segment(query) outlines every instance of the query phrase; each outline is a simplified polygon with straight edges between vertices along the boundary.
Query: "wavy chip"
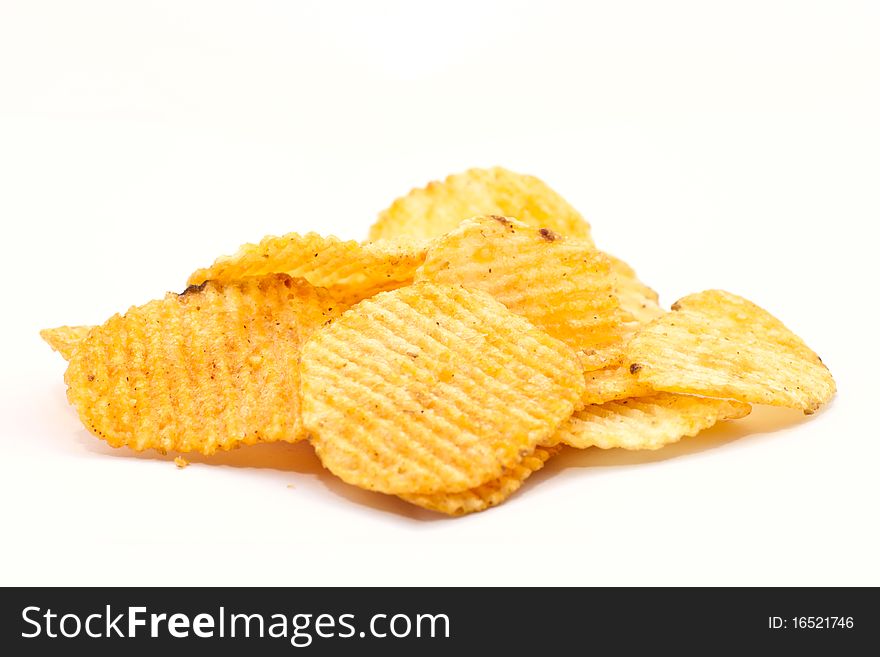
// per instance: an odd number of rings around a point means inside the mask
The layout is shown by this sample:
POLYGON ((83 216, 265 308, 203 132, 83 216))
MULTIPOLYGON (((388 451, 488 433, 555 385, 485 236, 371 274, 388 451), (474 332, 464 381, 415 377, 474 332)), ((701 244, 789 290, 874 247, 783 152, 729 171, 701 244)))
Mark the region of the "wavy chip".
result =
POLYGON ((538 327, 583 353, 582 360, 593 368, 622 360, 623 337, 628 335, 626 322, 629 318, 621 311, 614 290, 615 279, 608 257, 581 240, 568 240, 545 228, 537 229, 516 220, 499 216, 487 216, 465 220, 457 228, 433 243, 414 280, 458 285, 486 291, 512 311, 527 318, 538 327))
POLYGON ((611 401, 633 397, 648 396, 656 392, 649 384, 641 380, 627 367, 615 366, 586 372, 586 387, 581 401, 585 404, 600 404, 611 401))
POLYGON ((319 331, 307 342, 302 355, 303 419, 317 453, 326 468, 350 484, 390 494, 458 493, 500 477, 548 438, 571 413, 583 392, 584 378, 575 352, 483 292, 422 282, 365 300, 319 331))
POLYGON ((381 214, 370 230, 370 239, 391 238, 406 236, 422 239, 436 238, 454 229, 463 220, 475 216, 492 214, 514 217, 533 227, 545 228, 569 237, 578 238, 591 243, 590 226, 580 214, 558 194, 536 177, 515 173, 500 167, 486 169, 473 168, 463 173, 449 176, 443 182, 435 181, 398 199, 381 214))
POLYGON ((588 406, 576 412, 559 429, 553 440, 577 448, 598 447, 603 449, 620 448, 631 450, 655 450, 689 436, 693 436, 721 421, 742 418, 749 414, 751 407, 747 404, 735 401, 666 393, 659 393, 651 396, 626 399, 588 406))
POLYGON ((472 489, 457 493, 438 493, 427 495, 402 495, 401 498, 413 504, 429 510, 456 516, 482 511, 501 503, 514 494, 531 475, 541 469, 549 458, 561 450, 561 445, 547 448, 538 447, 519 464, 506 470, 499 478, 472 489))
POLYGON ((245 277, 281 273, 305 279, 316 286, 336 289, 339 293, 362 299, 384 290, 397 288, 410 283, 416 270, 425 258, 426 244, 406 239, 385 240, 363 243, 310 233, 303 235, 291 233, 283 236, 268 236, 258 244, 244 244, 235 255, 219 257, 210 267, 198 270, 189 277, 188 285, 197 285, 207 280, 231 281, 245 277))
POLYGON ((724 291, 711 290, 685 297, 672 306, 672 312, 653 321, 634 337, 628 348, 631 366, 640 379, 658 390, 736 399, 745 402, 791 407, 812 413, 833 397, 836 387, 830 372, 817 355, 798 337, 773 316, 748 300, 724 291))
MULTIPOLYGON (((79 326, 63 326, 51 329, 44 329, 40 331, 40 335, 54 350, 59 352, 65 360, 69 361, 75 348, 82 342, 94 326, 90 325, 83 325, 79 326)), ((397 281, 386 285, 378 285, 374 288, 353 288, 342 285, 329 288, 320 288, 322 294, 326 294, 331 306, 334 306, 336 311, 341 312, 354 305, 365 298, 369 298, 379 292, 394 289, 401 286, 397 281)))
POLYGON ((225 284, 213 282, 133 308, 93 329, 74 351, 65 376, 69 399, 87 428, 113 446, 204 453, 260 442, 281 441, 295 442, 303 437, 299 395, 299 360, 302 344, 315 328, 341 313, 327 294, 304 281, 283 275, 274 275, 225 284))
POLYGON ((51 348, 59 353, 66 361, 70 360, 76 348, 85 338, 93 327, 88 325, 78 326, 65 326, 41 330, 40 335, 44 341, 48 343, 51 348))
POLYGON ((614 288, 622 309, 627 312, 638 322, 643 324, 649 322, 665 313, 659 303, 659 297, 656 291, 646 285, 638 278, 634 269, 622 260, 606 253, 616 277, 615 287, 614 288))

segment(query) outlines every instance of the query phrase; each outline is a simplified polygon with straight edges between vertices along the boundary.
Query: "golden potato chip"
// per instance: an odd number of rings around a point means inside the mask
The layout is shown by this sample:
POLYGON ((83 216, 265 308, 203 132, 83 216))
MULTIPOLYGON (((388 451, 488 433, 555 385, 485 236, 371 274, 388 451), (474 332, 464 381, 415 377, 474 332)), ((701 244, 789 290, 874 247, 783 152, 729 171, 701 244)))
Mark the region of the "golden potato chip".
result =
POLYGON ((671 307, 673 311, 653 321, 635 336, 629 346, 630 368, 644 381, 657 390, 737 399, 741 401, 797 408, 810 414, 833 397, 836 387, 831 374, 818 356, 799 338, 768 312, 743 298, 724 291, 711 290, 683 298, 671 307))
POLYGON ((207 454, 245 444, 274 441, 294 442, 303 437, 299 393, 299 360, 302 343, 316 327, 340 313, 326 293, 301 280, 282 275, 271 275, 229 283, 210 282, 130 310, 93 329, 74 351, 65 376, 69 399, 87 428, 114 447, 201 452, 207 454))
POLYGON ((75 349, 91 330, 94 326, 68 326, 64 325, 56 328, 40 330, 40 335, 44 341, 48 343, 52 349, 60 353, 63 358, 69 362, 75 349))
POLYGON ((502 503, 521 487, 525 480, 533 473, 541 469, 549 458, 561 450, 561 446, 545 448, 539 446, 514 467, 506 469, 500 477, 475 488, 457 493, 439 493, 424 495, 402 495, 401 498, 423 508, 451 515, 463 515, 484 510, 502 503))
MULTIPOLYGON (((59 352, 65 360, 69 361, 75 348, 86 336, 93 326, 89 325, 81 326, 63 326, 51 329, 44 329, 40 331, 40 335, 54 350, 59 352)), ((371 288, 359 288, 342 285, 329 288, 318 288, 327 294, 331 302, 338 312, 342 312, 356 303, 379 292, 397 288, 401 286, 399 282, 393 282, 371 288)))
POLYGON ((207 280, 232 281, 248 276, 282 273, 306 279, 315 286, 345 290, 350 294, 359 294, 364 298, 384 289, 392 289, 409 283, 425 255, 425 245, 412 240, 383 240, 361 243, 311 233, 304 235, 291 233, 280 237, 268 236, 258 244, 244 244, 235 255, 219 257, 212 266, 198 270, 189 277, 188 284, 197 285, 207 280))
POLYGON ((302 356, 303 421, 322 464, 348 483, 389 494, 454 493, 474 488, 501 476, 505 469, 514 467, 541 442, 548 439, 573 410, 584 390, 584 377, 575 352, 483 292, 423 282, 366 299, 314 334, 304 348, 302 356))
POLYGON ((651 396, 626 399, 588 406, 576 412, 559 429, 552 440, 581 449, 594 446, 604 449, 613 448, 622 448, 630 450, 654 450, 677 441, 686 436, 692 436, 722 420, 735 419, 748 415, 751 409, 749 405, 740 402, 666 393, 659 393, 651 396))
POLYGON ((487 216, 465 220, 454 230, 432 243, 423 265, 416 273, 415 281, 430 281, 440 284, 459 284, 469 288, 486 291, 514 312, 527 318, 538 327, 583 353, 583 361, 600 366, 621 358, 627 318, 621 310, 613 289, 615 278, 608 258, 584 241, 566 239, 545 228, 537 229, 516 220, 498 216, 487 216), (608 348, 616 351, 611 359, 602 355, 608 348))
POLYGON ((398 199, 381 214, 370 230, 370 239, 391 238, 403 236, 425 239, 438 237, 454 229, 463 220, 475 216, 492 214, 514 217, 535 228, 545 228, 568 237, 578 238, 591 243, 590 226, 578 212, 542 181, 532 176, 515 173, 499 167, 487 169, 472 169, 460 174, 452 175, 441 182, 431 182, 424 188, 412 190, 409 194, 398 199))
POLYGON ((615 292, 619 300, 621 308, 630 314, 638 323, 647 323, 664 314, 664 310, 660 307, 658 294, 652 289, 640 281, 632 267, 622 260, 606 253, 605 255, 609 258, 613 270, 616 275, 615 292))
POLYGON ((649 396, 655 392, 651 386, 638 378, 635 374, 631 373, 628 367, 613 366, 611 367, 585 372, 586 386, 582 400, 583 404, 600 404, 610 401, 635 397, 649 396))

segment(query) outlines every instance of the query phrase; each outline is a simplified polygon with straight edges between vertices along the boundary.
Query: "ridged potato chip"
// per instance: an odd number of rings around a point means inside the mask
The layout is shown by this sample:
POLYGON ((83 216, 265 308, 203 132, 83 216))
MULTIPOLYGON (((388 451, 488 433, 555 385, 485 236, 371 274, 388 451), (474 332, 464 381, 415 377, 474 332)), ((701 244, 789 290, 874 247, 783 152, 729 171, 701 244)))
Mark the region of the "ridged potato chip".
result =
POLYGON ((611 367, 585 372, 586 386, 582 400, 583 404, 600 404, 611 401, 633 397, 649 396, 655 392, 649 384, 641 380, 626 367, 618 366, 611 367))
POLYGON ((628 313, 639 323, 647 323, 660 316, 665 312, 660 306, 658 293, 640 281, 632 267, 622 260, 606 253, 611 263, 613 271, 616 275, 615 292, 619 300, 621 308, 628 313))
POLYGON ((129 310, 90 331, 74 352, 65 375, 69 398, 86 427, 115 447, 209 453, 246 444, 274 441, 294 442, 304 437, 300 413, 299 364, 301 346, 314 329, 341 312, 326 293, 306 282, 282 274, 248 279, 232 283, 209 282, 129 310))
POLYGON ((385 240, 363 243, 310 233, 303 235, 291 233, 283 236, 267 236, 258 244, 244 244, 235 255, 219 257, 210 267, 198 270, 189 277, 188 285, 197 285, 207 280, 231 281, 245 277, 277 273, 303 278, 316 286, 335 289, 339 292, 362 298, 370 297, 377 292, 411 283, 415 271, 424 260, 426 247, 424 243, 406 239, 385 240))
POLYGON ((302 351, 303 420, 317 454, 326 468, 350 484, 389 494, 455 493, 474 488, 501 476, 547 439, 572 412, 584 390, 584 377, 575 352, 483 292, 423 282, 366 299, 314 334, 302 351))
POLYGON ((553 440, 580 449, 595 446, 603 449, 618 448, 633 450, 655 450, 688 436, 693 436, 722 420, 737 419, 749 414, 751 407, 747 404, 735 401, 666 393, 659 393, 652 396, 626 399, 588 406, 574 413, 571 418, 562 425, 553 440))
POLYGON ((472 489, 457 493, 438 493, 426 495, 402 495, 401 498, 413 504, 429 510, 456 516, 482 511, 502 503, 520 488, 529 476, 541 469, 549 458, 561 450, 561 446, 544 448, 539 446, 519 464, 506 470, 499 478, 472 489))
POLYGON ((486 291, 515 313, 522 315, 554 337, 565 342, 582 353, 582 361, 590 366, 602 366, 622 357, 623 340, 627 332, 628 317, 621 311, 614 290, 615 279, 608 257, 581 240, 569 240, 545 228, 537 229, 514 219, 497 216, 486 216, 465 220, 454 230, 432 243, 424 263, 416 274, 415 281, 430 281, 440 284, 459 284, 469 288, 486 291), (605 357, 606 350, 614 351, 613 357, 605 357))
POLYGON ((76 347, 83 341, 93 327, 88 325, 78 326, 65 326, 41 330, 40 335, 44 341, 48 343, 52 349, 56 351, 66 360, 70 360, 76 347))
POLYGON ((558 194, 536 177, 515 173, 500 167, 487 169, 474 168, 463 173, 449 176, 443 182, 435 181, 398 199, 386 210, 382 212, 370 231, 371 239, 392 238, 406 236, 423 239, 432 239, 453 230, 463 220, 475 216, 492 214, 514 217, 535 228, 545 228, 568 237, 578 238, 591 243, 590 226, 579 213, 558 194))
POLYGON ((817 355, 798 337, 773 316, 748 300, 724 291, 711 290, 685 297, 672 306, 673 311, 647 325, 631 341, 628 350, 631 370, 642 380, 657 390, 736 399, 745 402, 791 407, 811 414, 834 396, 836 387, 830 372, 817 355))
MULTIPOLYGON (((54 350, 60 353, 65 360, 69 361, 75 348, 82 342, 94 326, 90 325, 82 325, 80 326, 63 326, 55 328, 41 330, 40 335, 54 350)), ((379 292, 397 288, 401 286, 399 282, 394 282, 386 285, 379 285, 374 288, 364 288, 348 287, 343 285, 319 289, 328 296, 332 304, 339 313, 359 302, 379 292)))

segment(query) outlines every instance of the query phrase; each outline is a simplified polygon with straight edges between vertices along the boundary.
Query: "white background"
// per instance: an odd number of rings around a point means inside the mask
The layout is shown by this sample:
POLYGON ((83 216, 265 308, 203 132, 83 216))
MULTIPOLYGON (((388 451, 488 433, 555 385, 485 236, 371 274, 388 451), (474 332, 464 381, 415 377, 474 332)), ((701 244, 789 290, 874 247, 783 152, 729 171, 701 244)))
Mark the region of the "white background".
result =
POLYGON ((880 584, 877 504, 880 451, 878 384, 877 223, 880 219, 880 2, 586 3, 44 2, 4 0, 0 6, 0 203, 3 293, 0 476, 0 584, 880 584), (378 211, 412 187, 469 167, 497 164, 541 176, 589 217, 598 245, 632 262, 667 304, 685 294, 716 286, 742 294, 773 311, 820 353, 838 380, 840 394, 829 408, 807 421, 796 412, 756 410, 752 418, 653 453, 589 450, 560 456, 499 509, 461 519, 438 518, 390 498, 349 488, 323 470, 307 444, 242 449, 177 470, 168 457, 110 449, 86 432, 66 402, 62 359, 39 340, 38 328, 92 322, 182 287, 189 271, 266 234, 315 230, 361 239, 378 211))

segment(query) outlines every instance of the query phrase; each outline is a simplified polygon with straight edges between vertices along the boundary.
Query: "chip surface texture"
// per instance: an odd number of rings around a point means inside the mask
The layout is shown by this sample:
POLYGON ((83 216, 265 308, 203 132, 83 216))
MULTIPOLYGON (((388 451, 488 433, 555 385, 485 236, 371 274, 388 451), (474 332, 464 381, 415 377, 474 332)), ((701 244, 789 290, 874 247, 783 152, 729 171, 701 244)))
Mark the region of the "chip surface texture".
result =
POLYGON ((572 417, 563 424, 555 437, 558 442, 582 449, 593 446, 604 449, 617 448, 632 450, 654 450, 675 442, 686 436, 693 436, 722 420, 737 419, 749 415, 750 405, 735 401, 666 393, 658 393, 650 396, 624 399, 586 407, 574 413, 572 417))
POLYGON ((220 257, 209 267, 197 270, 188 279, 188 285, 198 285, 207 280, 232 281, 245 277, 279 273, 302 278, 319 287, 347 290, 349 294, 360 293, 360 299, 370 296, 375 292, 409 283, 425 255, 425 243, 407 239, 381 240, 363 243, 310 233, 304 235, 290 233, 282 236, 267 236, 257 244, 244 244, 235 254, 220 257))
POLYGON ((457 493, 438 493, 431 495, 402 495, 402 499, 426 509, 455 516, 482 511, 502 503, 517 491, 532 474, 543 468, 548 459, 561 450, 561 445, 552 447, 538 447, 520 463, 513 467, 505 470, 501 477, 469 490, 457 493))
POLYGON ((404 236, 425 239, 438 237, 455 228, 463 220, 475 216, 491 214, 514 217, 535 228, 545 228, 568 237, 575 237, 590 242, 590 226, 580 213, 541 180, 533 176, 516 173, 500 167, 486 169, 474 168, 462 173, 451 175, 443 181, 435 181, 398 199, 381 214, 370 230, 370 239, 391 238, 404 236))
POLYGON ((242 445, 273 441, 293 442, 304 437, 299 409, 299 360, 302 343, 315 328, 339 313, 326 293, 302 280, 274 274, 227 284, 213 282, 136 307, 91 330, 75 351, 65 374, 69 398, 86 427, 115 447, 209 453, 242 445))
POLYGON ((830 372, 815 352, 771 314, 746 299, 724 291, 712 290, 685 297, 672 305, 672 311, 647 325, 631 341, 628 349, 631 367, 641 380, 658 390, 735 399, 745 402, 790 407, 812 413, 833 397, 836 387, 830 372))
POLYGON ((584 378, 575 352, 482 292, 424 282, 378 295, 357 305, 314 334, 302 351, 303 420, 323 465, 348 483, 389 494, 455 493, 474 488, 501 476, 546 440, 572 412, 584 390, 584 378))
POLYGON ((46 342, 66 360, 69 361, 78 345, 84 340, 93 327, 88 325, 80 326, 62 326, 54 328, 41 330, 40 334, 44 341, 46 342))
POLYGON ((583 353, 582 360, 587 361, 586 355, 621 349, 628 327, 614 290, 615 275, 609 258, 582 240, 570 240, 544 228, 538 229, 511 218, 492 215, 467 219, 454 230, 431 244, 424 263, 415 276, 416 281, 430 281, 441 284, 457 284, 486 291, 512 311, 527 318, 537 326, 583 353))

